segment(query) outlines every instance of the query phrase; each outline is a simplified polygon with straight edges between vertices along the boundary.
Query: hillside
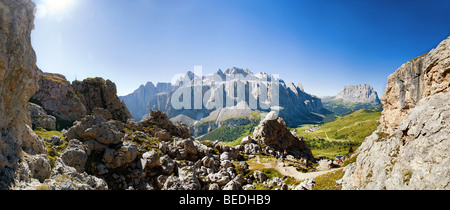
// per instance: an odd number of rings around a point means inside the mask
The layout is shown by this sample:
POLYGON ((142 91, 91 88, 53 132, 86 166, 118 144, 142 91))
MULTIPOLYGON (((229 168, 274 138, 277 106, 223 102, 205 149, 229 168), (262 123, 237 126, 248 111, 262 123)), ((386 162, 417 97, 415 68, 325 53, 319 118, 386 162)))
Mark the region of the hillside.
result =
POLYGON ((359 110, 349 115, 339 118, 334 121, 319 125, 304 125, 297 128, 297 135, 303 137, 315 156, 326 155, 338 155, 347 154, 351 146, 354 151, 364 140, 369 135, 376 130, 381 113, 373 110, 359 110))

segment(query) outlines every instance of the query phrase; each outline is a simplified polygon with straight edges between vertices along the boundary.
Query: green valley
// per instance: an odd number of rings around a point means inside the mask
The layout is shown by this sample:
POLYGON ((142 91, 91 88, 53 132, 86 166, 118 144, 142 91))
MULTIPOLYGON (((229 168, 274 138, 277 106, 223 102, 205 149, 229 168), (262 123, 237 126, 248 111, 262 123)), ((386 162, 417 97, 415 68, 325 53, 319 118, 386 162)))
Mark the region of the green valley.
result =
POLYGON ((365 110, 359 110, 349 115, 337 118, 336 120, 320 125, 302 125, 296 129, 297 135, 303 137, 306 142, 313 153, 315 157, 324 156, 328 156, 343 155, 348 153, 360 146, 364 139, 376 130, 381 113, 377 111, 364 109, 365 110))

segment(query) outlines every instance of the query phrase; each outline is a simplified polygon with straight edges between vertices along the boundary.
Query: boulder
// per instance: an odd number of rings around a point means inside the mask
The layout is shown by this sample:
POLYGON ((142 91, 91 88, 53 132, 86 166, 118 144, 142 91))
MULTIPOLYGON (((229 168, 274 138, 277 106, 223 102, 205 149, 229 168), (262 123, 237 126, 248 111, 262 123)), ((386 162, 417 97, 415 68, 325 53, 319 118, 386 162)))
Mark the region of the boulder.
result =
POLYGON ((276 112, 270 112, 265 119, 261 121, 259 125, 254 129, 253 137, 256 141, 272 148, 272 151, 282 151, 287 150, 288 154, 292 155, 297 158, 305 158, 311 160, 314 158, 311 151, 307 146, 303 139, 299 138, 295 136, 287 129, 286 124, 282 118, 276 116, 276 112))
POLYGON ((175 169, 176 165, 176 163, 167 155, 163 155, 165 156, 160 157, 160 165, 164 174, 172 174, 175 169))
POLYGON ((150 151, 143 154, 141 159, 140 160, 140 166, 142 170, 149 169, 159 166, 160 162, 160 158, 157 152, 154 149, 150 151))
POLYGON ((256 170, 255 172, 254 170, 253 176, 256 180, 257 182, 261 183, 267 180, 267 178, 266 173, 265 175, 262 171, 256 170))
POLYGON ((121 167, 132 162, 136 159, 137 155, 137 147, 136 143, 132 142, 124 142, 123 144, 118 150, 110 148, 106 149, 103 159, 107 168, 115 169, 116 168, 121 167))
POLYGON ((90 154, 90 150, 83 145, 79 140, 74 139, 69 141, 67 148, 61 153, 60 157, 63 163, 68 166, 74 167, 77 171, 78 172, 84 172, 85 168, 85 165, 90 154))
POLYGON ((222 190, 240 190, 241 186, 241 184, 239 182, 232 180, 230 181, 224 186, 222 190))
POLYGON ((212 174, 208 174, 206 178, 206 182, 211 183, 216 183, 220 186, 224 186, 225 185, 230 181, 230 177, 228 173, 222 170, 220 171, 212 174))
POLYGON ((312 190, 312 189, 315 185, 316 184, 314 180, 314 179, 310 178, 312 179, 308 179, 304 181, 295 187, 294 190, 312 190))
POLYGON ((124 134, 119 131, 114 125, 111 121, 105 120, 102 116, 98 114, 89 115, 79 121, 76 121, 74 124, 64 135, 69 139, 90 140, 94 140, 102 144, 107 145, 114 145, 120 143, 124 134))

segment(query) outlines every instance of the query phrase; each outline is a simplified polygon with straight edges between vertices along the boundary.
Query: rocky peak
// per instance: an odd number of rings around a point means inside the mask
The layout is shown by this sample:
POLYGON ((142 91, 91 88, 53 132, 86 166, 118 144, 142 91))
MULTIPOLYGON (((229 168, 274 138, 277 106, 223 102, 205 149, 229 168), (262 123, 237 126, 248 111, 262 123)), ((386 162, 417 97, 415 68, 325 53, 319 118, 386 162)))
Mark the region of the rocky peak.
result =
POLYGON ((351 85, 344 87, 342 91, 334 98, 338 100, 341 99, 345 102, 356 103, 354 102, 362 103, 379 104, 381 103, 378 97, 378 95, 371 85, 367 84, 362 84, 360 85, 351 85))
POLYGON ((246 69, 245 70, 241 68, 233 67, 234 68, 230 68, 225 71, 225 74, 230 74, 235 75, 240 74, 244 76, 244 77, 250 74, 253 74, 250 70, 246 69))

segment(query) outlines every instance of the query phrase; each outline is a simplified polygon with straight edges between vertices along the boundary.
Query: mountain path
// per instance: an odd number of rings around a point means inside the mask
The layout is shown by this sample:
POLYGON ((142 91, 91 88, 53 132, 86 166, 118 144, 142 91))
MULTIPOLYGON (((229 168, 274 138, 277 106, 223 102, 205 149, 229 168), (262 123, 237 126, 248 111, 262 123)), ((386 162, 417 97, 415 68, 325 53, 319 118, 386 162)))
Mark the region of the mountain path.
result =
POLYGON ((260 156, 256 156, 256 160, 258 164, 264 165, 264 169, 274 169, 281 173, 283 175, 292 177, 298 180, 303 180, 317 177, 318 176, 340 169, 340 168, 333 169, 324 171, 312 172, 308 173, 304 173, 297 171, 295 167, 289 166, 283 166, 283 163, 277 160, 272 161, 268 163, 261 163, 259 157, 260 156))

